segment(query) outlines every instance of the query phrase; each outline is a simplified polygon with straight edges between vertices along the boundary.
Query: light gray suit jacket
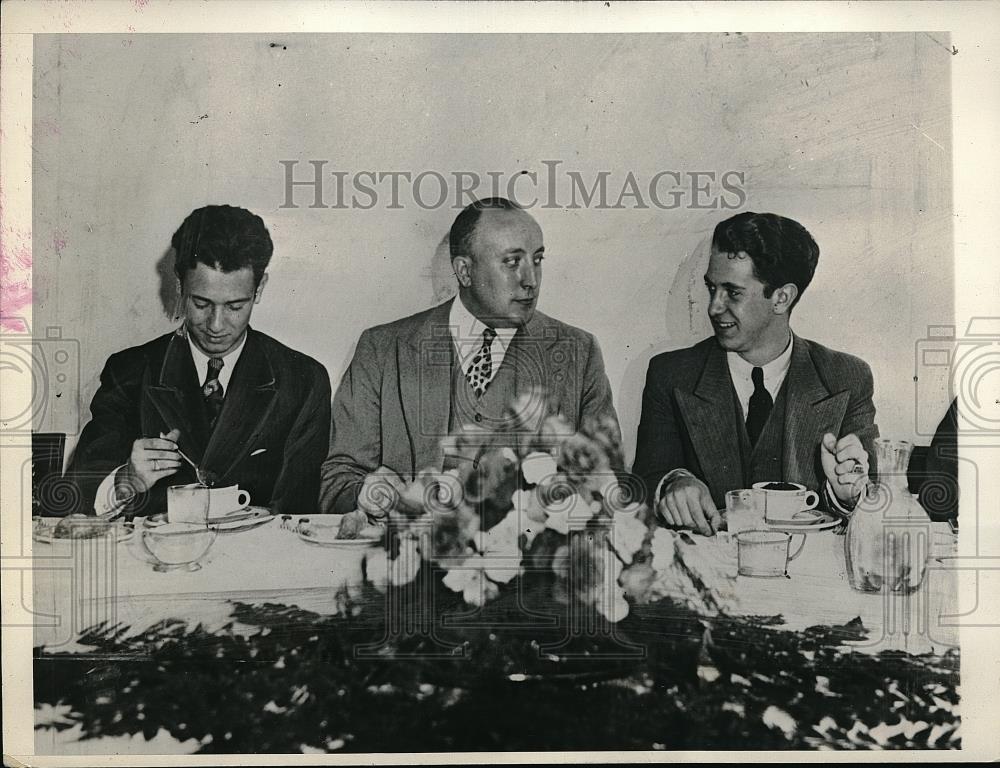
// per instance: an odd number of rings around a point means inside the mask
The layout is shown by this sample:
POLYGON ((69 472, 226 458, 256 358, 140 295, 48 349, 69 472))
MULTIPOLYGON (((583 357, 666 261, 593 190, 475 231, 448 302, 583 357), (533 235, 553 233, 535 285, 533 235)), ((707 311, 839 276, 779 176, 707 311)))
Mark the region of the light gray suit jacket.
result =
MULTIPOLYGON (((731 380, 725 352, 711 336, 694 346, 657 355, 649 364, 644 392, 633 472, 644 480, 651 498, 657 484, 669 470, 687 468, 707 485, 717 506, 723 506, 725 491, 743 487, 742 467, 731 380)), ((785 382, 786 400, 782 464, 782 480, 804 484, 811 489, 820 490, 825 480, 820 461, 819 446, 824 433, 830 432, 839 437, 855 432, 869 454, 870 476, 876 476, 874 440, 880 434, 874 422, 873 381, 870 367, 860 359, 793 335, 793 350, 785 382)))
MULTIPOLYGON (((320 512, 343 513, 354 510, 365 476, 382 465, 410 478, 423 469, 441 469, 440 440, 449 433, 453 342, 449 326, 451 301, 426 311, 364 331, 333 400, 330 451, 321 469, 320 512)), ((576 428, 587 415, 617 419, 599 345, 591 334, 535 311, 529 323, 518 330, 501 365, 514 367, 514 396, 540 385, 545 387, 556 409, 576 428)))

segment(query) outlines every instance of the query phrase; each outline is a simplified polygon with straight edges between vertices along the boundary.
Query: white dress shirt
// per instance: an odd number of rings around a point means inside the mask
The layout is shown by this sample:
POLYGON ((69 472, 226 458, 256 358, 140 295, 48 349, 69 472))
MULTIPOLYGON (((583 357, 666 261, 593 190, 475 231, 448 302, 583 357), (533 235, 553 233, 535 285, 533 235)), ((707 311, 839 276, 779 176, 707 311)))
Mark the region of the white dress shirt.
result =
POLYGON ((754 367, 760 367, 763 371, 764 386, 771 396, 772 402, 776 401, 778 393, 785 379, 789 369, 792 350, 791 334, 783 352, 775 359, 761 366, 755 366, 742 358, 737 352, 727 352, 727 361, 732 381, 741 407, 741 411, 745 420, 748 410, 749 401, 754 391, 754 385, 752 381, 752 371, 754 367))
MULTIPOLYGON (((452 304, 449 317, 449 327, 456 349, 462 372, 467 375, 475 356, 481 351, 484 339, 483 331, 488 327, 470 312, 463 303, 460 296, 456 296, 452 304)), ((518 329, 514 328, 495 328, 495 335, 490 348, 492 364, 488 382, 495 376, 518 329)))
MULTIPOLYGON (((224 395, 228 389, 228 385, 237 362, 246 343, 247 334, 245 331, 243 337, 236 347, 222 357, 224 364, 219 373, 219 381, 224 395)), ((199 387, 203 387, 206 382, 210 357, 200 350, 188 333, 187 338, 198 377, 199 387)))
MULTIPOLYGON (((103 479, 97 490, 95 497, 95 511, 97 515, 109 514, 115 511, 126 501, 118 500, 115 493, 115 478, 118 472, 128 464, 123 464, 115 469, 103 479)), ((247 333, 245 332, 242 339, 235 348, 223 356, 224 364, 219 373, 219 381, 224 395, 228 389, 228 385, 237 362, 246 343, 247 333)), ((190 335, 182 327, 181 331, 187 338, 198 377, 199 389, 207 382, 209 357, 199 349, 190 335)))

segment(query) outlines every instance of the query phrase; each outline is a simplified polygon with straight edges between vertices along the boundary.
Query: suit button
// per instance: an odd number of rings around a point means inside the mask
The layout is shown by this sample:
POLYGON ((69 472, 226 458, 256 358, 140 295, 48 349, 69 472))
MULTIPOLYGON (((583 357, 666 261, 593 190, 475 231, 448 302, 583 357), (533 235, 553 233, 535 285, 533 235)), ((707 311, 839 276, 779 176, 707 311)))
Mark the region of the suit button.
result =
POLYGON ((476 413, 474 417, 475 422, 479 423, 482 422, 482 417, 481 413, 476 413))

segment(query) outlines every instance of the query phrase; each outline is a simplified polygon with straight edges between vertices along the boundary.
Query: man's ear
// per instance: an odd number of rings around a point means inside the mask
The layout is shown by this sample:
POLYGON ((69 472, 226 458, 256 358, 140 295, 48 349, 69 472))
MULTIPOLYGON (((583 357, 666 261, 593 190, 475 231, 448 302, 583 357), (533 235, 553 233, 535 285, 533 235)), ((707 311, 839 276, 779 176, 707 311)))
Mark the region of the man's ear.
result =
POLYGON ((471 260, 469 256, 460 255, 452 258, 452 266, 460 286, 466 288, 470 286, 472 281, 470 272, 471 264, 471 260))
POLYGON ((772 294, 772 303, 774 314, 787 314, 798 295, 798 291, 797 286, 793 283, 788 283, 775 289, 772 294))
POLYGON ((176 320, 181 317, 183 310, 183 285, 180 277, 175 275, 175 296, 174 319, 176 320))
POLYGON ((268 273, 265 272, 262 276, 260 282, 255 290, 254 303, 255 304, 259 303, 265 286, 268 280, 268 273))

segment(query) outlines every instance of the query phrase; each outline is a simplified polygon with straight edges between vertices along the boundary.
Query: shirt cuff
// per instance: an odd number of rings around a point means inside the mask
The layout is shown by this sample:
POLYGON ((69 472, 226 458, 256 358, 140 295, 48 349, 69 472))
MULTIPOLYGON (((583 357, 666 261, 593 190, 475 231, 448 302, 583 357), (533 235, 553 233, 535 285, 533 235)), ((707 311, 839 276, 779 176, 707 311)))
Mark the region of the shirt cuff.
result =
POLYGON ((128 465, 124 464, 116 468, 107 476, 103 479, 96 492, 94 506, 94 512, 98 515, 107 515, 120 509, 128 503, 135 495, 119 499, 116 484, 117 473, 128 465))
POLYGON ((693 473, 683 468, 677 468, 667 473, 659 482, 654 492, 652 501, 654 508, 661 498, 664 488, 675 480, 681 477, 695 477, 693 473))
POLYGON ((851 516, 857 503, 857 500, 850 504, 849 506, 840 500, 833 491, 830 481, 826 480, 824 487, 824 492, 828 507, 837 513, 841 516, 846 518, 851 516))

